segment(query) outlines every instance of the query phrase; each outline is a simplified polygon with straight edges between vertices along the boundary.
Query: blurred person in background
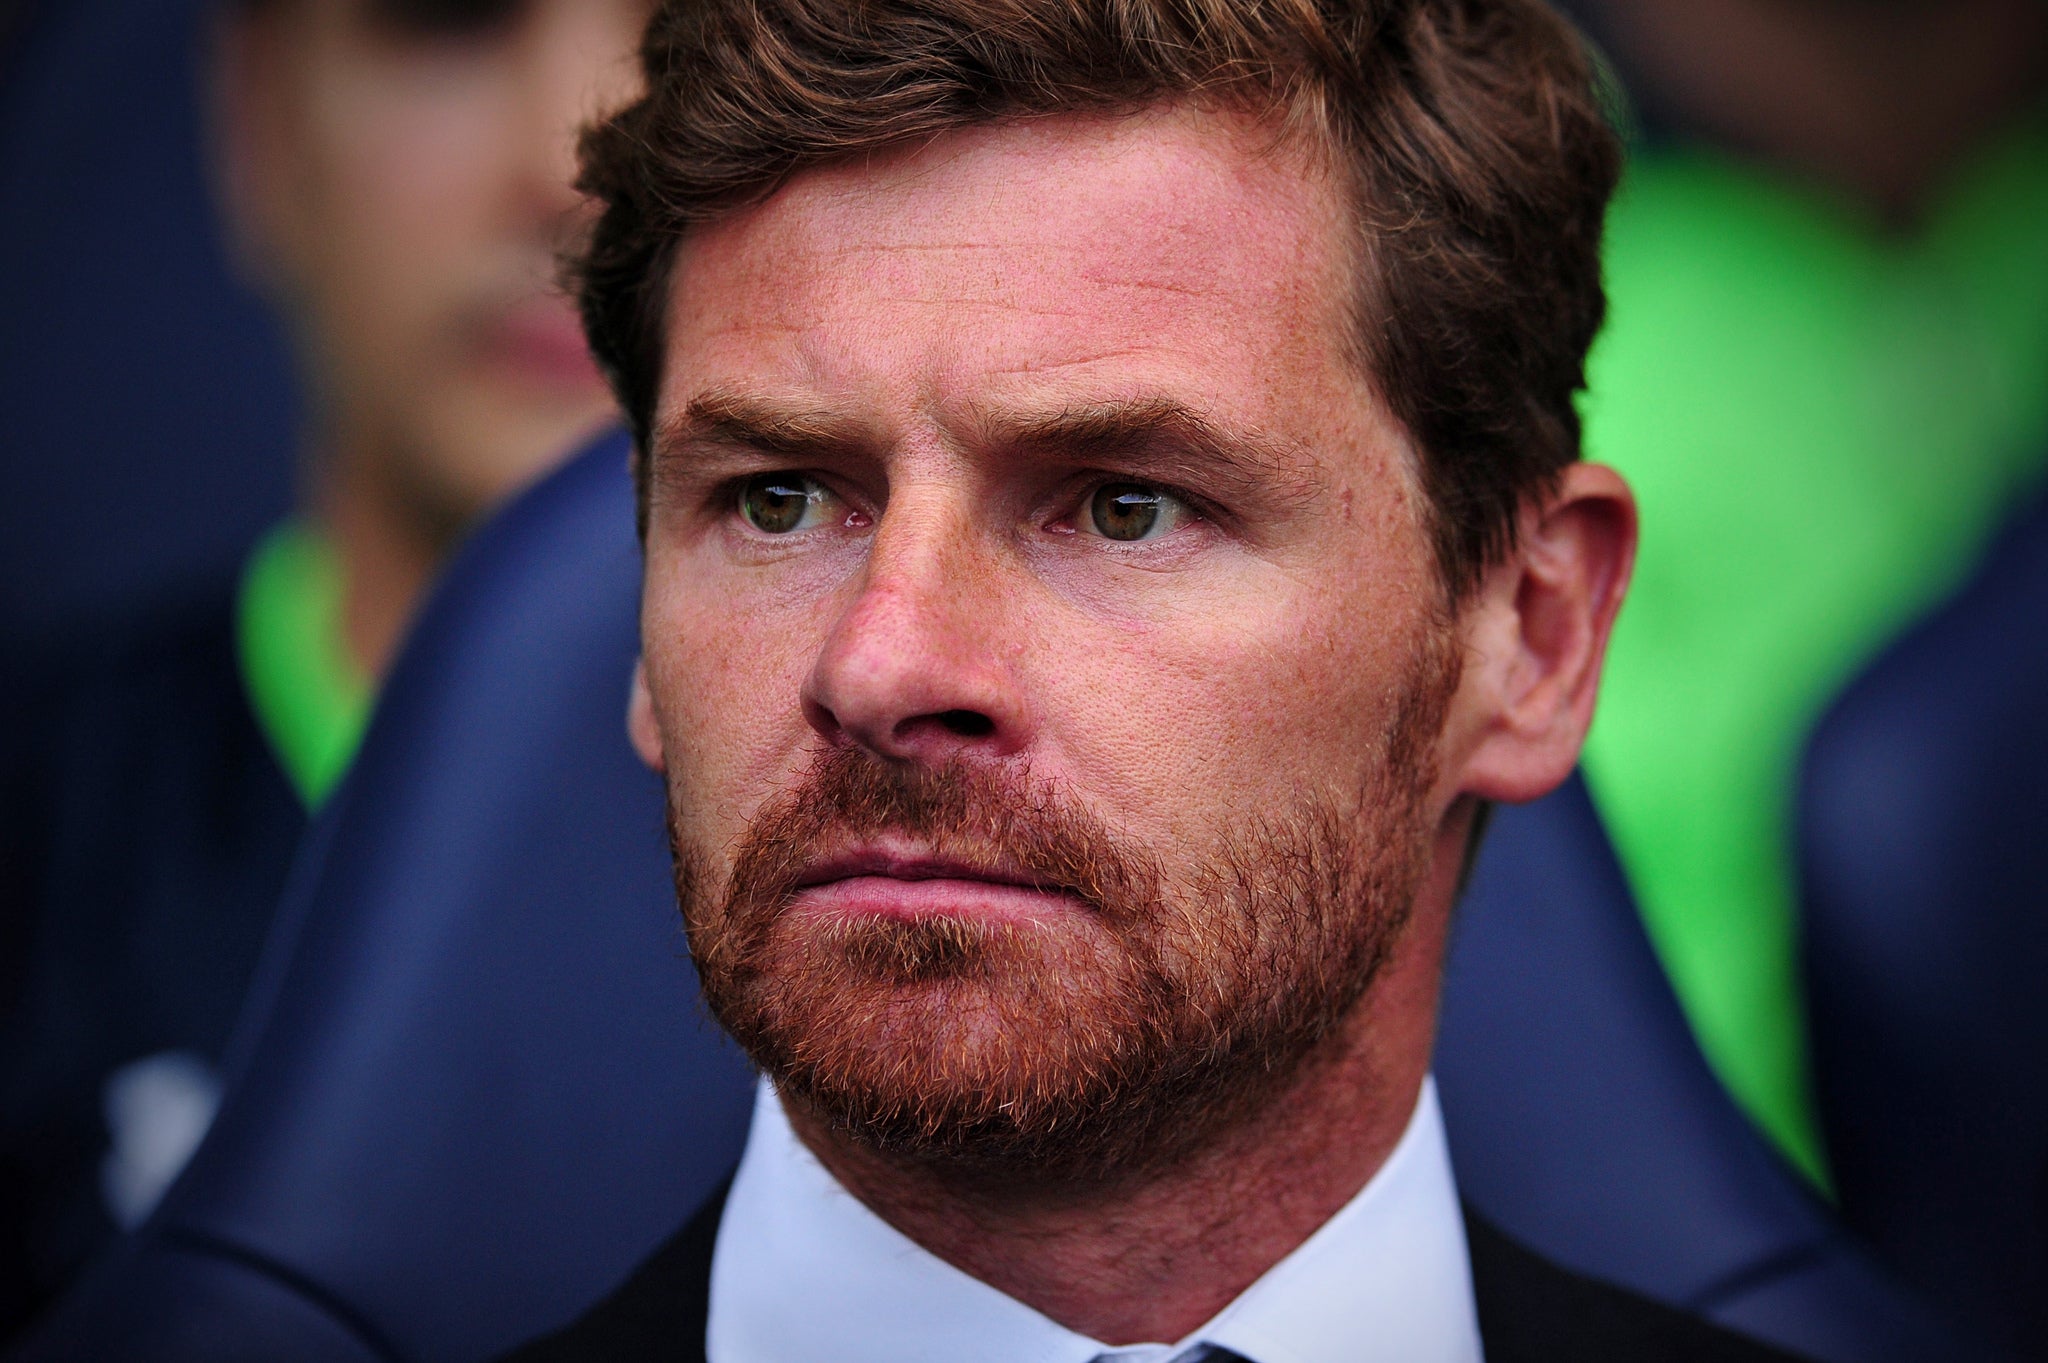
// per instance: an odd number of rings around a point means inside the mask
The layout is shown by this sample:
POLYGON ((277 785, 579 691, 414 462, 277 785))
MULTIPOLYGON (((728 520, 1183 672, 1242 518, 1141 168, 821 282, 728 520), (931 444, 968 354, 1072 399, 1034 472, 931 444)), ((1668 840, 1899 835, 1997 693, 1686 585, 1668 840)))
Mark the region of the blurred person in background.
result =
POLYGON ((221 194, 238 258, 287 320, 307 396, 299 513, 262 540, 236 576, 209 592, 77 632, 84 642, 11 681, 0 770, 0 925, 8 953, 0 1006, 0 1338, 61 1290, 100 1242, 146 1215, 206 1129, 218 1092, 217 1067, 302 831, 350 761, 379 679, 434 572, 470 525, 611 419, 611 406, 570 304, 554 285, 554 261, 584 223, 571 181, 575 128, 626 94, 645 0, 245 0, 221 17, 215 74, 221 194))
POLYGON ((1960 583, 2007 516, 2041 483, 2048 431, 2048 6, 2036 0, 1581 0, 1572 7, 1611 56, 1640 115, 1628 174, 1608 227, 1609 324, 1591 359, 1587 449, 1637 488, 1644 530, 1634 589, 1613 641, 1607 690, 1584 757, 1588 779, 1659 951, 1706 1054, 1740 1105, 1818 1189, 1830 1187, 1801 999, 1792 841, 1795 771, 1809 731, 1831 700, 1895 636, 1960 583))

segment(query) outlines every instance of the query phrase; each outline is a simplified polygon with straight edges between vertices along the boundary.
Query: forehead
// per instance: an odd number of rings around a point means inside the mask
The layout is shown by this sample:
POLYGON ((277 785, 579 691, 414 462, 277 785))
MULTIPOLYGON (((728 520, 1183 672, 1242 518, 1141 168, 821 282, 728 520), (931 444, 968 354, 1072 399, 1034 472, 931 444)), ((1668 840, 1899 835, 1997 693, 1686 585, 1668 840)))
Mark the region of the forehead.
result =
POLYGON ((659 417, 670 417, 704 388, 737 386, 934 410, 1025 401, 1172 397, 1199 411, 1221 405, 1264 425, 1318 388, 1364 396, 1345 338, 1351 292, 1348 214, 1313 155, 1226 114, 1169 108, 1114 118, 1055 117, 966 130, 908 152, 806 172, 764 202, 693 232, 678 249, 659 417))

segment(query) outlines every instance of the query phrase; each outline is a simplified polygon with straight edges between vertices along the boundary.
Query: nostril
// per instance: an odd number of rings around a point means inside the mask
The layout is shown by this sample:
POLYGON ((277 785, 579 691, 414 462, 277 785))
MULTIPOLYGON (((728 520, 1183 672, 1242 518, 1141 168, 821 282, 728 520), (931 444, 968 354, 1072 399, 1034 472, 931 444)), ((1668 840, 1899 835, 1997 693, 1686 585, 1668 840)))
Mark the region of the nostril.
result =
POLYGON ((941 713, 935 717, 949 732, 959 737, 970 738, 984 737, 993 732, 994 722, 989 716, 972 710, 953 709, 941 713))
POLYGON ((802 700, 801 707, 806 720, 815 732, 830 739, 835 739, 843 733, 835 712, 806 695, 802 700))

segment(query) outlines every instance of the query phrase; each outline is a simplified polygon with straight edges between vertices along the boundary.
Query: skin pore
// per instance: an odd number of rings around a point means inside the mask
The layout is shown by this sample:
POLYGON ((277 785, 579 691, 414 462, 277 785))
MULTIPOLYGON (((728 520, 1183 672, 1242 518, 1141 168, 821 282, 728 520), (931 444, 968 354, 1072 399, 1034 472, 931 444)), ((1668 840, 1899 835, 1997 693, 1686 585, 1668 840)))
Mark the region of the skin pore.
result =
POLYGON ((483 512, 537 476, 610 418, 612 405, 585 347, 573 308, 554 282, 556 256, 588 218, 573 189, 575 128, 633 92, 631 49, 647 10, 644 0, 518 0, 463 6, 424 0, 262 0, 224 21, 217 73, 221 166, 226 205, 245 262, 291 323, 308 394, 305 508, 341 561, 346 644, 367 676, 381 674, 425 585, 462 531, 483 512))
MULTIPOLYGON (((677 255, 652 458, 642 649, 628 725, 643 757, 667 775, 694 949, 717 935, 740 853, 832 756, 899 773, 977 772, 991 790, 1038 782, 1159 871, 1165 897, 1198 907, 1202 865, 1224 862, 1247 828, 1305 806, 1353 813, 1408 899, 1363 994, 1288 1056, 1246 1112, 1184 1111, 1196 1138, 1083 1174, 1054 1162, 962 1157, 944 1142, 881 1136, 824 1102, 787 1101, 796 1130, 827 1168, 881 1216, 944 1259, 1072 1328, 1113 1344, 1180 1338, 1300 1243, 1372 1178, 1407 1123, 1427 1069, 1449 907, 1477 801, 1534 799, 1568 775, 1590 716, 1601 654, 1634 552, 1634 506, 1611 471, 1581 465, 1522 515, 1520 547, 1454 609, 1443 600, 1412 450, 1348 355, 1351 223, 1320 158, 1225 113, 1169 107, 1120 118, 1053 118, 963 131, 896 155, 803 173, 766 200, 692 233, 677 255), (1430 728, 1412 819, 1367 820, 1423 649, 1441 634, 1461 664, 1430 728), (1134 537, 1117 497, 1152 498, 1134 537)), ((1086 1026, 1091 963, 1117 961, 1107 922, 1063 886, 919 837, 909 824, 812 852, 811 875, 771 904, 791 963, 931 920, 1000 928, 1076 984, 1071 1027, 1086 1026)), ((982 975, 900 969, 873 1008, 786 990, 778 1035, 793 1050, 882 1055, 896 1025, 928 1034, 926 1083, 963 1089, 1002 1009, 952 1004, 1025 999, 1037 983, 995 959, 982 975)), ((1188 980, 1230 979, 1226 963, 1167 953, 1188 980)), ((1325 904, 1340 923, 1366 904, 1325 904)))

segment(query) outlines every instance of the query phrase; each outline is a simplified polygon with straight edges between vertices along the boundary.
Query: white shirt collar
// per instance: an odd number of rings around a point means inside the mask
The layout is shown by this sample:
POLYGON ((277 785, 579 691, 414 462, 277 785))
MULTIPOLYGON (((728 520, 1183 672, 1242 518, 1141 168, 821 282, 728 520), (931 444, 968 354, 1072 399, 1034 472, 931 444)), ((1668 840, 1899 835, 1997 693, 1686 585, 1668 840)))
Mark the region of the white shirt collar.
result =
POLYGON ((1464 1231, 1433 1080, 1426 1080, 1404 1135, 1374 1178, 1324 1225, 1205 1325, 1176 1344, 1113 1349, 1073 1331, 941 1260, 895 1230, 844 1189, 796 1137, 770 1084, 762 1080, 748 1142, 728 1200, 714 1251, 707 1344, 709 1363, 955 1363, 966 1358, 996 1363, 1168 1363, 1200 1345, 1220 1345, 1255 1363, 1479 1363, 1482 1358, 1464 1231))

